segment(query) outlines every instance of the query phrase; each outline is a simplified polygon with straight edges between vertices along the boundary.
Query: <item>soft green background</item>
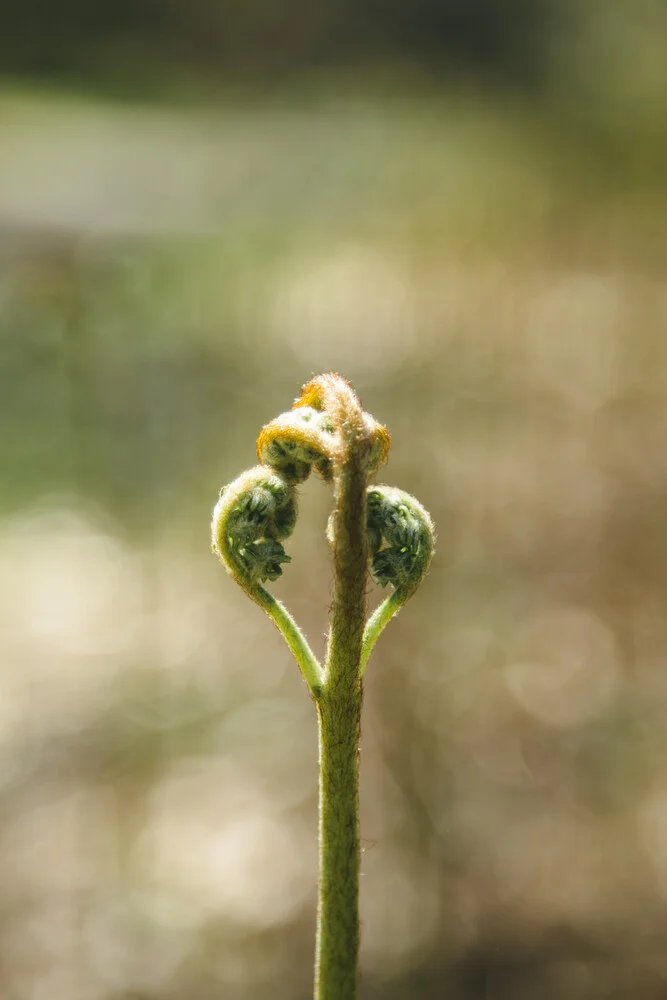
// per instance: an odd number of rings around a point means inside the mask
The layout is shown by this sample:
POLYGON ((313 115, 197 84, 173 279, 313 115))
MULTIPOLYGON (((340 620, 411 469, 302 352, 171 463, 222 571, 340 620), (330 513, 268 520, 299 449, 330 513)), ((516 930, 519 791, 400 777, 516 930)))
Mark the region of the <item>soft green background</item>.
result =
MULTIPOLYGON (((273 58, 271 5, 254 6, 254 34, 233 21, 230 68, 212 60, 206 25, 174 3, 171 42, 190 24, 194 39, 161 53, 147 28, 64 27, 43 67, 18 16, 0 84, 0 629, 0 994, 8 1000, 305 1000, 310 991, 316 876, 316 734, 313 704, 275 629, 235 588, 209 553, 208 523, 218 487, 252 464, 260 425, 286 408, 311 374, 336 369, 353 381, 367 409, 390 427, 394 447, 382 480, 415 493, 434 515, 439 553, 421 591, 383 635, 367 672, 362 757, 363 1000, 661 999, 667 990, 667 240, 667 20, 662 3, 633 4, 548 4, 537 50, 518 13, 505 24, 494 62, 446 45, 433 54, 407 43, 318 61, 315 29, 291 38, 292 70, 273 58)), ((330 597, 325 485, 306 483, 289 568, 276 587, 321 652, 330 597)))

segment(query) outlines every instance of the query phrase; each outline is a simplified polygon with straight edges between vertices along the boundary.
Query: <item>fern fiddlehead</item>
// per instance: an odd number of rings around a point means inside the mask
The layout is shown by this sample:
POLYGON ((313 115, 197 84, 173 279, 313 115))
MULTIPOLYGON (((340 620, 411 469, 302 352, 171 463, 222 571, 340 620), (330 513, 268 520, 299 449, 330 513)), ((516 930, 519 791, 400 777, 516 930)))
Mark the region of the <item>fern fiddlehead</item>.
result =
POLYGON ((393 591, 378 607, 368 620, 364 632, 360 667, 362 676, 373 647, 383 629, 418 588, 426 573, 435 548, 435 531, 431 517, 422 505, 412 495, 394 487, 377 486, 369 488, 367 498, 367 525, 372 576, 380 586, 392 585, 393 591))
POLYGON ((359 936, 358 899, 359 860, 358 759, 363 674, 374 643, 390 619, 413 594, 426 574, 436 541, 431 517, 415 498, 391 486, 368 486, 369 479, 387 459, 391 440, 386 428, 364 411, 349 382, 334 373, 307 382, 293 406, 261 429, 257 443, 259 463, 222 489, 212 517, 212 546, 225 568, 247 594, 268 613, 284 637, 299 666, 317 706, 320 754, 320 865, 315 982, 315 1000, 355 1000, 359 936), (325 663, 321 666, 289 612, 263 585, 282 576, 283 566, 291 561, 283 545, 294 529, 298 510, 297 488, 314 471, 334 487, 334 508, 326 531, 333 555, 334 587, 325 663), (369 565, 376 582, 394 589, 366 621, 366 594, 369 565))
POLYGON ((282 575, 282 565, 291 561, 281 543, 292 534, 297 518, 297 499, 294 485, 267 466, 259 465, 245 472, 230 484, 222 489, 213 513, 212 526, 212 547, 229 573, 250 598, 267 612, 285 639, 299 666, 313 696, 318 695, 321 685, 321 667, 300 629, 284 605, 262 586, 268 580, 274 581, 282 575))
POLYGON ((302 406, 280 415, 263 428, 258 438, 257 449, 260 461, 278 471, 290 482, 299 483, 307 479, 313 467, 326 480, 331 480, 334 455, 338 444, 333 423, 327 413, 308 406, 302 406))

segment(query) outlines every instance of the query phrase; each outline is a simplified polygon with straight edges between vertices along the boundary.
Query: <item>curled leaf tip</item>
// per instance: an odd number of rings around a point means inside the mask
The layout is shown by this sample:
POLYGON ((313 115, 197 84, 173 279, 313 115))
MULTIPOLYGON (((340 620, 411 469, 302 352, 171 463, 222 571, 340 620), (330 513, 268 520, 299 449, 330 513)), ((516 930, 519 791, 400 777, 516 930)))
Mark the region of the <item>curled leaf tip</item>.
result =
POLYGON ((326 479, 330 479, 337 445, 333 424, 327 413, 308 406, 304 406, 297 410, 292 410, 280 415, 263 428, 258 438, 257 449, 260 462, 274 469, 290 482, 299 483, 307 479, 313 467, 326 479))
POLYGON ((294 410, 306 406, 326 412, 331 420, 337 432, 344 438, 348 436, 350 428, 355 429, 360 425, 362 411, 360 402, 351 384, 344 378, 336 373, 328 373, 316 377, 302 387, 301 393, 293 405, 294 410))
POLYGON ((338 434, 341 446, 346 442, 354 447, 360 446, 365 453, 365 464, 369 474, 373 474, 387 459, 391 442, 388 430, 368 413, 363 410, 360 402, 351 384, 344 378, 336 373, 329 373, 316 377, 302 387, 301 393, 293 405, 293 411, 297 412, 314 410, 326 414, 330 423, 330 430, 338 434))
POLYGON ((228 571, 244 588, 254 584, 276 579, 282 575, 282 565, 291 561, 280 541, 290 536, 296 523, 297 511, 296 493, 293 485, 265 466, 257 466, 243 474, 222 490, 213 512, 212 529, 212 547, 228 571))
POLYGON ((411 495, 394 487, 378 486, 369 489, 367 496, 367 524, 369 547, 372 558, 372 574, 377 583, 382 586, 391 585, 397 590, 405 592, 406 598, 416 590, 427 570, 435 548, 435 531, 431 517, 422 505, 411 495))
POLYGON ((321 411, 327 407, 327 401, 335 397, 353 397, 356 401, 356 395, 350 382, 335 372, 320 375, 315 377, 302 386, 300 394, 293 404, 293 408, 308 406, 321 411))
POLYGON ((388 429, 383 425, 379 423, 369 414, 364 412, 363 416, 364 424, 370 443, 368 459, 368 472, 372 475, 385 463, 388 457, 391 445, 391 438, 388 429))

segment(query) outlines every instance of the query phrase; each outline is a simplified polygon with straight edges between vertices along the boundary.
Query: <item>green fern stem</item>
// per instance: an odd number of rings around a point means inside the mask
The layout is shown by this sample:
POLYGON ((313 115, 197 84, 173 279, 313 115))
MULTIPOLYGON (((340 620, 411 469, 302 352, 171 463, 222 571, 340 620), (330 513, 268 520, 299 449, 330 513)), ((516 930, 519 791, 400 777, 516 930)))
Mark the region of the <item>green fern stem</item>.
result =
POLYGON ((283 637, 298 666, 309 688, 313 698, 317 699, 321 692, 321 685, 322 681, 320 664, 311 649, 303 633, 283 603, 276 598, 261 585, 257 584, 246 592, 268 614, 283 637))
POLYGON ((336 503, 330 530, 334 561, 334 594, 323 687, 318 702, 320 769, 319 787, 320 823, 319 885, 315 980, 315 1000, 355 1000, 358 973, 359 927, 358 905, 360 850, 359 827, 359 748, 362 693, 360 666, 366 606, 368 551, 366 532, 366 493, 367 473, 362 452, 352 440, 344 459, 334 472, 335 497, 336 503))
POLYGON ((386 598, 381 603, 370 616, 364 631, 360 667, 362 678, 374 646, 381 633, 391 619, 400 609, 407 598, 401 589, 393 592, 386 598))
POLYGON ((352 1000, 356 996, 359 943, 359 923, 358 910, 360 847, 359 830, 359 749, 361 697, 350 700, 323 694, 317 702, 319 731, 319 873, 315 979, 315 1000, 352 1000))

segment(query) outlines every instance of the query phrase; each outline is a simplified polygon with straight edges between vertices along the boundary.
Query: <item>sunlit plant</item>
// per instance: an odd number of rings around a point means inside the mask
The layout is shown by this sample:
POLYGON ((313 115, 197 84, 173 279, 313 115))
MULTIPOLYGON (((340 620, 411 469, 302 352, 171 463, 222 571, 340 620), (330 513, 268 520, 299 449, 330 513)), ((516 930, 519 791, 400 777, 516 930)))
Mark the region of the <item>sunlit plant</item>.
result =
POLYGON ((434 551, 434 528, 429 514, 414 497, 394 487, 369 485, 370 480, 389 455, 390 439, 387 429, 365 413, 349 382, 334 373, 317 377, 304 386, 292 409, 270 422, 260 432, 257 444, 259 463, 222 489, 211 520, 213 549, 238 585, 269 614, 293 653, 316 705, 319 733, 319 882, 315 974, 315 1000, 354 1000, 356 995, 359 943, 359 748, 363 674, 373 646, 386 624, 419 587, 434 551), (297 519, 297 488, 313 470, 333 486, 334 506, 326 532, 333 556, 334 581, 325 663, 320 664, 288 610, 263 585, 280 577, 283 565, 291 561, 282 544, 292 533, 297 519), (391 593, 367 620, 368 566, 378 585, 392 587, 391 593))

